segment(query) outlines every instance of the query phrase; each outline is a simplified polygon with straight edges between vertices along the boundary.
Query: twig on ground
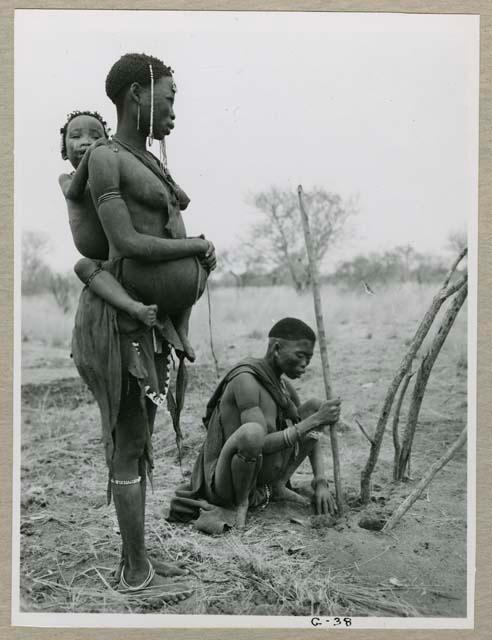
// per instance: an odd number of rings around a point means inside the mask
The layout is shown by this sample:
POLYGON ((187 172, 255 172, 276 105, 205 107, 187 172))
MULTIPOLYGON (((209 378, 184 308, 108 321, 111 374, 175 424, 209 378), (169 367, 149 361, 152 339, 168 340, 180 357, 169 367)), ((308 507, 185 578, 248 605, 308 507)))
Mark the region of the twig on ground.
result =
POLYGON ((93 568, 99 577, 100 579, 106 587, 108 589, 112 592, 115 592, 115 590, 113 589, 102 575, 98 569, 97 567, 93 567, 93 568))
POLYGON ((411 507, 421 494, 428 486, 434 477, 447 463, 464 444, 467 438, 467 428, 465 427, 458 438, 445 452, 442 457, 433 464, 415 488, 396 510, 388 520, 381 531, 387 531, 393 528, 411 507))

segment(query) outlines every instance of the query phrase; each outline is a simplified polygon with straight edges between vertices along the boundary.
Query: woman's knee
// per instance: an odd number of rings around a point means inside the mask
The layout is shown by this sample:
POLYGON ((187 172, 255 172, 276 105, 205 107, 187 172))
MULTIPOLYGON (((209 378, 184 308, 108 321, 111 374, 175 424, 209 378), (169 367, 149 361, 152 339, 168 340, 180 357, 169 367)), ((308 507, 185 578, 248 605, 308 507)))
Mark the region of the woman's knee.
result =
POLYGON ((239 451, 248 457, 255 457, 262 451, 266 435, 264 427, 258 423, 252 422, 244 424, 240 428, 240 433, 238 433, 238 439, 237 446, 239 451))
POLYGON ((308 400, 299 407, 299 413, 302 420, 312 415, 318 411, 323 402, 320 398, 311 398, 308 400))
POLYGON ((132 468, 133 469, 138 469, 140 460, 142 459, 145 449, 145 438, 138 436, 131 439, 120 439, 116 438, 115 449, 113 460, 113 464, 115 468, 120 470, 132 468))
POLYGON ((276 478, 280 477, 285 466, 285 462, 283 456, 280 454, 274 454, 270 456, 269 455, 267 460, 264 460, 264 467, 268 466, 272 478, 276 478))

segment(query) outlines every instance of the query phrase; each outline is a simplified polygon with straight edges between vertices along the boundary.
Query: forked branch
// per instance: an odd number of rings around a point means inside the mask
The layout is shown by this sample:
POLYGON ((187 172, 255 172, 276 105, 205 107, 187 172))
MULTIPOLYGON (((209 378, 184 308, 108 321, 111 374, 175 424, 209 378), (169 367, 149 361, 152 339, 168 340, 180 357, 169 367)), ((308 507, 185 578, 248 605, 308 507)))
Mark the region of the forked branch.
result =
POLYGON ((421 407, 427 384, 434 364, 454 322, 467 296, 467 284, 465 282, 454 298, 442 321, 441 325, 433 340, 428 352, 423 359, 418 371, 412 397, 397 467, 397 480, 401 480, 404 474, 410 453, 421 407))
POLYGON ((435 318, 445 300, 457 290, 458 282, 450 286, 451 278, 457 267, 468 251, 464 249, 459 255, 448 272, 440 289, 434 297, 430 306, 425 314, 399 367, 388 389, 374 434, 369 456, 361 475, 361 501, 364 505, 369 502, 371 496, 370 483, 371 477, 377 462, 385 431, 395 397, 402 381, 410 369, 413 360, 428 333, 435 318))
POLYGON ((398 463, 401 449, 398 430, 399 426, 399 422, 402 404, 410 381, 414 374, 414 372, 406 373, 397 403, 394 412, 392 429, 394 449, 394 464, 393 479, 396 480, 397 474, 398 463))

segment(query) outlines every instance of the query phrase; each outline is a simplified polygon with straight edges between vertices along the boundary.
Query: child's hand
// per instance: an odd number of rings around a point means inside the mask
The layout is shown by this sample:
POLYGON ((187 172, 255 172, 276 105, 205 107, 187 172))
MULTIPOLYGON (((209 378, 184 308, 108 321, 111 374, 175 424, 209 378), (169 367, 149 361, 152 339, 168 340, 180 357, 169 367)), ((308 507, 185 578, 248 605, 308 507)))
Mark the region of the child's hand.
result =
POLYGON ((102 137, 104 138, 99 138, 99 139, 92 143, 88 150, 88 153, 92 151, 96 148, 100 146, 106 146, 109 142, 107 138, 102 137))
POLYGON ((108 142, 109 141, 105 138, 99 138, 90 145, 84 153, 82 161, 84 168, 87 167, 91 153, 98 147, 101 146, 106 146, 108 142))

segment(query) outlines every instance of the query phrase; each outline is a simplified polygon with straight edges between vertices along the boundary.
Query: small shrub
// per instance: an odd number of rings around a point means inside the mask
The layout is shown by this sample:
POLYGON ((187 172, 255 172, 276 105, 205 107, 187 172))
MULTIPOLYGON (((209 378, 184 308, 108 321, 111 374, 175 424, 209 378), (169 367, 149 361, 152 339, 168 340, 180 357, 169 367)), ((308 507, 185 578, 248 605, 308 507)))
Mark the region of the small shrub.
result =
POLYGON ((255 329, 249 333, 247 337, 251 339, 263 339, 264 337, 264 333, 257 329, 255 329))
POLYGON ((54 337, 51 341, 51 346, 55 348, 63 348, 67 346, 66 341, 59 337, 54 337))
POLYGON ((457 367, 458 372, 463 372, 467 370, 467 367, 468 363, 466 351, 461 351, 457 359, 456 365, 457 367))
POLYGON ((70 280, 67 276, 58 273, 54 273, 51 278, 50 285, 50 289, 58 305, 62 310, 65 315, 70 311, 72 302, 72 286, 70 280))

